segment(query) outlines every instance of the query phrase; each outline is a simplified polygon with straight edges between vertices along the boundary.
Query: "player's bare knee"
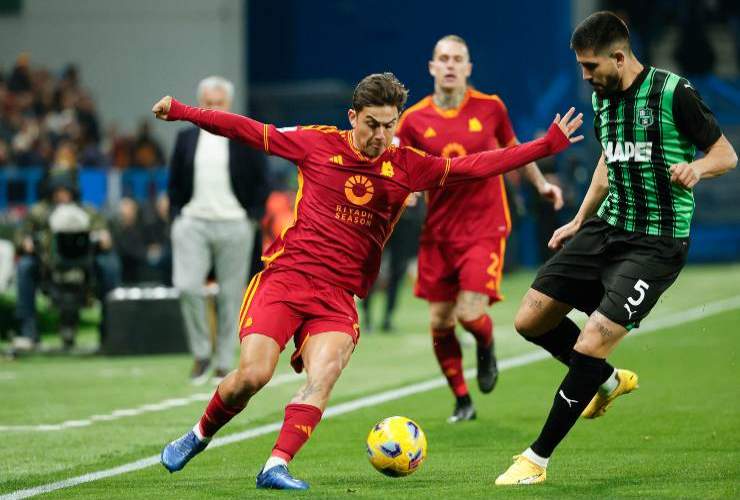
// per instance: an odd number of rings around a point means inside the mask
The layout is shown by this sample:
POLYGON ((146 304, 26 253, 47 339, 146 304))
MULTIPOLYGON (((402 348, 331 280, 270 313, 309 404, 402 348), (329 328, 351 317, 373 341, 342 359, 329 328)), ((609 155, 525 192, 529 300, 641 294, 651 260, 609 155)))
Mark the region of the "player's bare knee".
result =
POLYGON ((447 308, 433 308, 430 309, 430 325, 433 330, 440 330, 450 328, 455 326, 455 316, 453 307, 447 308))
POLYGON ((585 331, 581 333, 574 346, 574 350, 586 355, 593 356, 601 350, 602 344, 599 340, 592 335, 586 334, 585 331))
POLYGON ((582 332, 576 342, 574 349, 580 353, 595 357, 605 358, 623 335, 619 326, 610 324, 604 321, 600 321, 598 317, 592 316, 588 321, 582 332))
POLYGON ((454 319, 442 318, 432 318, 430 324, 430 325, 433 330, 440 330, 450 328, 455 326, 454 319))
POLYGON ((485 308, 481 306, 477 305, 468 305, 458 308, 457 315, 457 319, 462 322, 471 322, 476 320, 482 316, 485 312, 485 308))
POLYGON ((486 307, 488 303, 488 296, 478 293, 467 291, 462 291, 458 297, 455 313, 459 321, 466 322, 474 321, 481 317, 485 312, 486 307))
POLYGON ((454 314, 450 311, 444 311, 440 310, 436 311, 432 310, 430 316, 430 324, 432 329, 436 330, 449 328, 454 327, 455 323, 455 319, 454 314))
POLYGON ((250 396, 256 393, 269 382, 272 376, 272 370, 265 367, 252 366, 250 367, 241 367, 236 371, 237 393, 250 396))
MULTIPOLYGON (((516 314, 514 322, 515 330, 521 335, 525 337, 537 337, 545 333, 549 330, 557 326, 557 323, 551 325, 546 312, 545 305, 541 299, 530 290, 524 297, 516 314)), ((562 320, 558 318, 557 322, 562 320)))
POLYGON ((514 324, 515 330, 521 335, 525 337, 535 337, 540 335, 543 333, 537 323, 536 318, 524 304, 519 309, 515 317, 514 324))

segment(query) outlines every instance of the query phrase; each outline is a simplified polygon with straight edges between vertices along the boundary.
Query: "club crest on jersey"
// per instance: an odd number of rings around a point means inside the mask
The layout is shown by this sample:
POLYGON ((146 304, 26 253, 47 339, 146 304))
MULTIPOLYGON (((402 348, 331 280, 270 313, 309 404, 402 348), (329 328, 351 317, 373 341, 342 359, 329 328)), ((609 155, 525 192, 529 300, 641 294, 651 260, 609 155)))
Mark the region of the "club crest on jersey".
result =
POLYGON ((654 121, 652 109, 648 108, 642 108, 638 110, 638 123, 644 128, 648 127, 653 124, 654 121))
POLYGON ((441 152, 441 156, 447 158, 452 158, 460 156, 465 156, 466 152, 465 148, 459 143, 454 142, 449 144, 445 145, 441 152))
POLYGON ((469 131, 472 132, 481 132, 483 128, 481 122, 475 117, 469 119, 469 131))
POLYGON ((392 178, 394 175, 394 169, 392 163, 389 161, 385 161, 382 163, 381 170, 381 175, 385 177, 392 178))
POLYGON ((374 187, 370 179, 364 176, 358 175, 351 176, 344 184, 346 198, 353 204, 361 206, 367 204, 372 199, 374 192, 374 187))

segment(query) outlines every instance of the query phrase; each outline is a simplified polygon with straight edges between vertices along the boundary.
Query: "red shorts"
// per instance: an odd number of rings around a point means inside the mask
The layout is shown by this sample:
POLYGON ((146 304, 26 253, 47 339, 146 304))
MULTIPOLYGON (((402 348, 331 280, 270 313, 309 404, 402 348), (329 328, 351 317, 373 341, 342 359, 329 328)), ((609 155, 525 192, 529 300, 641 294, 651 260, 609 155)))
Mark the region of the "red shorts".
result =
POLYGON ((281 269, 277 270, 268 269, 256 275, 250 283, 245 293, 239 317, 239 336, 241 341, 245 336, 256 333, 268 336, 278 343, 282 351, 292 337, 296 349, 291 358, 292 367, 300 373, 303 367, 301 355, 303 347, 310 336, 326 332, 343 332, 350 335, 356 345, 359 338, 359 322, 353 294, 346 290, 314 277, 292 270, 281 269))
POLYGON ((418 260, 418 277, 415 287, 415 295, 430 302, 455 302, 460 291, 469 291, 484 294, 489 297, 489 304, 503 300, 500 290, 506 240, 505 236, 473 242, 422 242, 419 249, 418 260))

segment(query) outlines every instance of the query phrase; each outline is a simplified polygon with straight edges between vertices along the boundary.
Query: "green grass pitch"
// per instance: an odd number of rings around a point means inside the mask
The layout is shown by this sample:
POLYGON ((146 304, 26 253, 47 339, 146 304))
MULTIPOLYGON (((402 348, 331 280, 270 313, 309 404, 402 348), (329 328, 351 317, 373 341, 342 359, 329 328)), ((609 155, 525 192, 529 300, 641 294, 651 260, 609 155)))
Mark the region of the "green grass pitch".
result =
MULTIPOLYGON (((740 400, 737 332, 740 306, 657 330, 623 342, 610 360, 640 374, 640 390, 619 399, 603 419, 580 421, 553 457, 545 485, 509 488, 494 487, 493 481, 536 436, 550 406, 555 389, 564 375, 564 367, 549 359, 506 370, 493 394, 481 396, 472 380, 471 392, 479 413, 478 421, 452 426, 445 423, 454 403, 446 386, 325 419, 290 468, 294 475, 311 483, 311 491, 290 497, 353 498, 427 498, 652 497, 732 498, 740 496, 740 400), (429 440, 429 456, 420 470, 409 478, 391 479, 373 471, 366 458, 363 441, 373 423, 395 413, 411 417, 423 427, 429 440)), ((190 361, 187 356, 134 357, 124 358, 36 356, 0 362, 0 429, 4 426, 54 424, 117 412, 118 419, 60 431, 0 430, 0 495, 123 465, 158 454, 163 444, 191 427, 205 406, 202 400, 160 411, 125 417, 125 410, 213 391, 213 386, 190 388, 186 378, 190 361)), ((281 493, 255 491, 254 478, 273 445, 275 433, 205 451, 180 472, 171 476, 159 465, 55 491, 44 496, 52 498, 201 498, 272 497, 281 493)), ((428 336, 425 304, 411 297, 405 288, 396 320, 400 332, 392 334, 364 333, 353 358, 335 390, 330 406, 439 377, 428 336)), ((686 311, 740 296, 740 265, 688 267, 643 325, 685 315, 686 311)), ((492 307, 499 359, 507 359, 536 350, 513 332, 511 319, 533 275, 522 271, 504 278, 505 302, 492 307)), ((285 404, 302 382, 290 377, 285 383, 265 389, 219 436, 225 436, 281 420, 285 404)), ((458 334, 465 343, 466 367, 474 366, 472 341, 458 327, 458 334)), ((286 355, 276 373, 290 373, 286 355)), ((92 332, 81 339, 92 343, 92 332)))

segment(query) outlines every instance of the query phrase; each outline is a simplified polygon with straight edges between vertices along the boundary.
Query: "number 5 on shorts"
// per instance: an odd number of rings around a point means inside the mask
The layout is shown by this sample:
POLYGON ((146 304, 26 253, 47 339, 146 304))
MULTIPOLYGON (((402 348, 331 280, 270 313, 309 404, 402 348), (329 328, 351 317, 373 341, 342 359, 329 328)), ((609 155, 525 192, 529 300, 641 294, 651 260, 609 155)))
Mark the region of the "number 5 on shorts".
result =
MULTIPOLYGON (((641 304, 645 298, 646 290, 649 289, 649 285, 644 281, 639 279, 634 286, 634 288, 638 294, 637 298, 629 297, 627 298, 627 302, 633 306, 637 306, 641 304)), ((624 306, 627 311, 629 316, 630 321, 635 311, 630 309, 629 305, 625 302, 624 306)))

